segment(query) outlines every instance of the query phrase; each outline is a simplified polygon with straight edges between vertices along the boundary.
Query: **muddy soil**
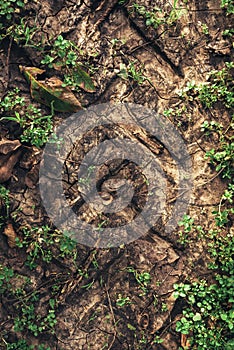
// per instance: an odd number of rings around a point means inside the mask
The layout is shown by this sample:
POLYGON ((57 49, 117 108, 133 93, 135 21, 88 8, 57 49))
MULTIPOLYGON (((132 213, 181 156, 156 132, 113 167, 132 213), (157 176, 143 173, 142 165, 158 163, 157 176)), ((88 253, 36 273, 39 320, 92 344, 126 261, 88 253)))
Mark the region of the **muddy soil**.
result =
MULTIPOLYGON (((137 239, 125 244, 106 249, 98 247, 99 230, 89 246, 78 243, 77 247, 76 266, 69 260, 54 259, 49 263, 41 261, 38 267, 32 270, 25 266, 26 253, 16 247, 10 247, 2 228, 0 248, 0 262, 13 268, 22 278, 28 276, 34 283, 33 290, 39 291, 40 301, 37 307, 41 310, 53 295, 56 285, 58 305, 56 312, 57 323, 55 327, 55 334, 44 333, 35 338, 29 331, 25 336, 34 347, 42 342, 52 349, 68 350, 73 349, 93 350, 152 349, 179 349, 181 342, 180 336, 175 330, 175 324, 180 316, 183 304, 173 298, 173 285, 190 277, 197 278, 206 275, 206 248, 195 236, 193 246, 185 247, 178 242, 177 227, 169 233, 164 228, 180 192, 175 164, 168 149, 143 128, 136 128, 124 125, 113 126, 102 126, 88 132, 74 146, 64 162, 63 175, 64 194, 69 204, 81 219, 97 228, 104 222, 103 228, 122 226, 132 221, 143 209, 149 194, 147 182, 139 167, 131 161, 126 162, 116 155, 113 160, 101 166, 97 180, 97 190, 101 198, 109 204, 116 199, 116 192, 123 184, 121 179, 128 179, 134 190, 132 205, 113 214, 99 215, 100 208, 92 208, 84 200, 82 183, 77 181, 77 172, 84 155, 100 143, 117 135, 143 145, 157 158, 166 179, 166 207, 159 220, 143 236, 137 231, 137 239), (132 270, 139 273, 148 272, 151 277, 145 292, 132 270), (115 303, 120 297, 129 299, 120 307, 115 303), (159 345, 153 341, 159 335, 164 341, 159 345)), ((75 1, 63 0, 55 1, 43 0, 30 2, 26 5, 25 16, 27 23, 36 23, 37 29, 33 39, 49 47, 57 35, 73 41, 84 52, 83 61, 89 56, 89 69, 93 67, 92 76, 97 92, 89 93, 81 90, 75 94, 85 108, 102 103, 134 103, 153 109, 163 118, 163 111, 172 108, 181 108, 182 102, 177 92, 193 80, 197 83, 205 81, 207 72, 222 68, 225 62, 231 60, 231 40, 222 36, 222 31, 230 26, 230 19, 220 7, 220 1, 189 1, 186 6, 181 2, 182 13, 172 26, 161 25, 156 30, 151 26, 146 26, 145 19, 133 10, 134 1, 75 1), (140 83, 130 77, 123 79, 120 68, 128 66, 130 62, 134 63, 146 78, 140 83), (205 34, 201 25, 207 25, 209 33, 205 34)), ((222 106, 213 111, 201 109, 199 103, 187 101, 186 112, 168 119, 178 130, 185 144, 192 163, 193 184, 187 212, 204 227, 210 227, 211 213, 225 187, 225 182, 220 179, 204 159, 204 152, 212 148, 216 141, 213 137, 204 139, 200 128, 203 121, 214 119, 228 126, 228 116, 222 106)), ((54 224, 47 214, 40 196, 38 180, 42 151, 26 144, 18 155, 9 178, 2 181, 10 191, 10 220, 18 237, 21 237, 21 228, 54 224)), ((6 37, 0 52, 1 71, 0 75, 1 97, 10 89, 18 87, 25 98, 32 103, 28 84, 19 70, 19 65, 41 67, 42 52, 30 46, 21 47, 6 37)), ((16 341, 18 334, 13 331, 14 301, 5 297, 1 305, 1 333, 6 334, 10 342, 16 341)), ((146 7, 150 12, 156 6, 168 13, 171 8, 171 2, 139 0, 138 4, 146 7)), ((18 138, 17 131, 6 123, 1 123, 1 136, 14 140, 18 138)), ((54 122, 57 126, 71 115, 67 113, 55 113, 54 122)), ((52 169, 45 180, 47 184, 55 180, 52 169)), ((40 105, 48 114, 50 108, 40 105)), ((48 74, 60 74, 52 69, 48 74)), ((151 176, 157 176, 152 169, 151 176)), ((51 158, 51 164, 57 161, 51 158)), ((0 348, 5 349, 3 342, 0 348)))

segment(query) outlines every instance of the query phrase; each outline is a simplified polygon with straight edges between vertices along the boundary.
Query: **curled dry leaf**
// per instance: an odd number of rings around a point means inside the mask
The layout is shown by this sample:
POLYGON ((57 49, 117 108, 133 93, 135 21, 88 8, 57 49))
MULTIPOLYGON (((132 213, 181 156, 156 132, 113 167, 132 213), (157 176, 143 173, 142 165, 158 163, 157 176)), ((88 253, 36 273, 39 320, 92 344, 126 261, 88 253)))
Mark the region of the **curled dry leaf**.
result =
POLYGON ((19 66, 21 73, 23 73, 26 79, 30 85, 30 90, 32 98, 41 103, 49 107, 53 106, 54 110, 61 112, 75 112, 83 108, 80 103, 75 96, 67 86, 64 86, 64 84, 59 78, 53 77, 41 81, 37 80, 37 76, 42 74, 46 71, 33 67, 29 67, 19 66))
POLYGON ((16 246, 16 242, 15 241, 17 236, 12 224, 10 223, 8 223, 4 230, 4 232, 3 232, 6 237, 7 235, 7 238, 8 244, 10 248, 14 248, 16 246))
POLYGON ((21 143, 17 140, 1 140, 0 143, 0 183, 4 183, 4 182, 8 181, 12 174, 13 169, 15 165, 18 161, 20 157, 21 153, 21 147, 20 149, 21 143))
POLYGON ((32 168, 27 174, 25 178, 25 184, 30 188, 35 188, 36 185, 38 181, 39 173, 39 165, 37 164, 32 167, 32 168))
POLYGON ((190 349, 190 343, 188 339, 187 335, 183 334, 181 334, 181 346, 185 349, 190 349))
POLYGON ((148 328, 149 324, 149 315, 146 313, 145 313, 141 316, 140 323, 141 327, 145 329, 148 328))
POLYGON ((16 150, 17 149, 21 146, 21 144, 19 140, 11 140, 5 139, 0 141, 0 153, 4 154, 5 155, 16 150))
POLYGON ((43 152, 34 146, 32 147, 24 147, 24 153, 21 158, 20 161, 20 167, 24 169, 30 170, 34 165, 39 163, 41 159, 41 152, 43 152))

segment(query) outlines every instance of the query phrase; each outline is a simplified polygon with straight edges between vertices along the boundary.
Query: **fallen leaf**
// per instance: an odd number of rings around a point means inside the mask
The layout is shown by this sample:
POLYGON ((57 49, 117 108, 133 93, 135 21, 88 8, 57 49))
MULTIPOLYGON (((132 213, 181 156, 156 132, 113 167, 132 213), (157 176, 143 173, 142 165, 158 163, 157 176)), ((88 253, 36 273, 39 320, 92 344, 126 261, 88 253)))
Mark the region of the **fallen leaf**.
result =
POLYGON ((18 161, 21 154, 21 148, 20 150, 21 143, 17 140, 2 140, 0 143, 0 183, 4 183, 4 182, 8 181, 12 174, 13 169, 15 165, 18 161))
POLYGON ((38 181, 39 173, 39 165, 34 165, 32 168, 27 174, 25 178, 25 184, 30 188, 35 188, 36 185, 38 181))
POLYGON ((40 150, 34 146, 30 147, 26 146, 24 146, 24 153, 21 158, 19 163, 21 168, 25 169, 30 170, 34 165, 39 163, 41 159, 41 150, 40 150))
POLYGON ((11 152, 16 150, 17 149, 21 146, 21 144, 19 140, 11 140, 5 139, 0 141, 0 153, 4 154, 5 155, 11 152))
POLYGON ((183 334, 181 334, 181 346, 185 349, 189 349, 190 347, 190 343, 188 339, 187 335, 183 334))
POLYGON ((20 65, 19 68, 21 73, 23 73, 25 77, 29 84, 30 84, 32 77, 36 79, 38 74, 39 75, 40 75, 44 73, 46 71, 35 67, 25 67, 20 65))
POLYGON ((35 67, 29 67, 19 66, 21 72, 25 75, 26 79, 30 84, 30 90, 32 98, 41 103, 49 107, 53 106, 54 110, 61 112, 75 112, 83 108, 80 103, 75 96, 68 87, 64 86, 62 81, 56 77, 52 77, 42 81, 37 80, 37 75, 46 72, 42 70, 35 67))
POLYGON ((79 67, 77 67, 74 72, 75 78, 76 76, 76 81, 77 85, 83 89, 84 90, 88 92, 95 92, 95 87, 91 78, 84 70, 79 67))
POLYGON ((6 236, 7 236, 7 241, 10 248, 14 248, 16 246, 16 242, 15 241, 17 236, 12 224, 10 223, 8 223, 4 230, 3 234, 6 236))

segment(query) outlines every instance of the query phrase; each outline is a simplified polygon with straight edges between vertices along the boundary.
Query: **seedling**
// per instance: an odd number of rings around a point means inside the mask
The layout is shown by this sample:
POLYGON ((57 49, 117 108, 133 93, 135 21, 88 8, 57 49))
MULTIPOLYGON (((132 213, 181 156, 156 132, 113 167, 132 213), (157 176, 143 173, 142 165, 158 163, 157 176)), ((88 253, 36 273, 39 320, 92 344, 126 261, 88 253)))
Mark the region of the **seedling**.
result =
POLYGON ((234 34, 234 29, 232 28, 228 29, 227 29, 222 32, 222 36, 225 37, 232 37, 234 34))
MULTIPOLYGON (((234 239, 232 234, 228 232, 226 227, 224 232, 221 227, 229 225, 229 213, 234 211, 227 206, 233 202, 233 184, 229 184, 228 188, 226 189, 221 197, 219 208, 213 212, 217 229, 212 229, 206 232, 201 228, 212 262, 208 264, 209 269, 217 271, 213 275, 215 279, 215 283, 209 283, 204 279, 199 281, 176 284, 174 286, 174 298, 185 298, 188 306, 183 312, 183 316, 176 324, 177 331, 188 336, 188 340, 191 348, 195 347, 199 350, 207 349, 231 349, 233 344, 232 342, 234 326, 233 327, 234 314, 232 306, 233 302, 234 288, 233 271, 234 273, 234 239), (221 211, 222 203, 226 204, 226 208, 221 211)), ((187 229, 190 230, 191 218, 186 218, 187 229)))
POLYGON ((201 25, 202 32, 203 34, 208 35, 209 35, 209 30, 208 26, 204 23, 199 22, 200 27, 201 25))
POLYGON ((124 307, 123 306, 131 304, 130 298, 128 297, 123 297, 121 293, 119 294, 118 295, 118 296, 116 300, 116 305, 120 307, 124 307))
POLYGON ((125 80, 129 80, 128 79, 135 81, 139 85, 143 84, 144 81, 149 80, 144 74, 143 69, 143 65, 137 66, 137 61, 130 61, 128 65, 127 66, 121 62, 119 71, 118 76, 125 80))
POLYGON ((153 342, 155 344, 160 344, 164 342, 164 338, 163 340, 160 336, 155 336, 153 342))
POLYGON ((106 220, 104 220, 98 223, 96 228, 94 228, 94 231, 102 232, 104 230, 103 226, 109 221, 106 220))
POLYGON ((23 239, 16 238, 16 243, 18 247, 22 248, 26 248, 28 252, 26 264, 31 268, 29 269, 34 269, 37 265, 37 261, 40 259, 48 263, 52 260, 53 257, 60 258, 58 257, 65 258, 72 257, 75 262, 76 256, 76 243, 69 236, 61 234, 58 230, 53 231, 49 226, 46 225, 41 227, 32 227, 31 229, 25 228, 22 229, 23 233, 23 239))
POLYGON ((8 92, 6 96, 2 100, 0 103, 0 112, 3 116, 0 121, 9 121, 17 123, 22 130, 20 138, 22 142, 26 142, 39 148, 43 146, 48 140, 53 128, 52 120, 53 116, 53 113, 49 115, 43 115, 41 109, 34 107, 31 103, 26 107, 24 98, 20 96, 20 91, 17 87, 13 90, 8 92))
POLYGON ((87 175, 84 177, 80 177, 78 180, 79 183, 86 185, 88 185, 90 182, 91 175, 92 175, 95 169, 95 166, 89 166, 87 170, 87 175))
POLYGON ((139 295, 142 296, 148 293, 148 287, 151 281, 151 277, 149 273, 147 272, 143 272, 139 273, 136 269, 132 267, 128 267, 127 270, 128 272, 133 273, 134 276, 136 280, 140 287, 140 288, 143 292, 144 293, 139 295))
POLYGON ((189 239, 189 234, 194 228, 194 219, 189 216, 189 215, 186 214, 182 217, 184 218, 180 221, 179 221, 178 225, 183 227, 183 230, 180 230, 178 233, 179 237, 178 242, 184 245, 188 243, 189 239))
POLYGON ((72 41, 64 39, 62 35, 59 35, 55 40, 52 47, 50 51, 41 62, 42 64, 46 65, 51 68, 54 68, 60 70, 64 73, 64 86, 70 86, 75 90, 79 91, 80 87, 89 92, 94 92, 95 88, 91 79, 87 73, 81 68, 81 64, 79 58, 84 54, 72 41))
POLYGON ((212 121, 210 122, 206 120, 206 122, 205 120, 201 126, 201 131, 205 133, 206 136, 209 136, 212 132, 216 132, 220 134, 220 135, 222 134, 223 126, 223 125, 215 121, 212 121))
POLYGON ((25 101, 23 97, 20 97, 20 90, 17 88, 16 88, 12 90, 9 90, 7 94, 5 96, 0 102, 0 113, 3 114, 3 113, 7 115, 14 110, 18 110, 24 106, 25 105, 25 101))
POLYGON ((231 0, 221 0, 221 8, 225 9, 228 15, 229 14, 233 14, 234 12, 234 8, 233 1, 231 0))
POLYGON ((233 108, 234 104, 234 93, 231 85, 232 83, 232 75, 231 70, 234 66, 233 62, 226 62, 224 68, 220 70, 214 70, 209 73, 208 77, 208 81, 197 85, 194 81, 188 82, 185 88, 178 92, 179 96, 180 96, 184 99, 193 100, 196 96, 206 108, 211 108, 216 102, 222 102, 229 109, 233 108))
POLYGON ((17 306, 21 315, 14 319, 14 330, 17 332, 27 330, 31 332, 36 338, 40 333, 48 331, 52 334, 54 333, 54 328, 57 322, 55 312, 55 308, 56 304, 54 299, 49 299, 49 308, 46 316, 42 316, 35 313, 35 308, 34 303, 38 301, 38 295, 34 293, 27 301, 27 305, 23 300, 21 305, 17 306))
POLYGON ((39 345, 35 348, 35 346, 33 345, 29 345, 25 339, 21 339, 16 342, 12 343, 9 343, 5 342, 6 346, 7 346, 7 350, 41 350, 51 350, 51 348, 43 344, 43 343, 39 345))
POLYGON ((16 13, 20 11, 25 5, 25 2, 20 0, 1 0, 0 3, 0 16, 2 16, 6 18, 7 20, 11 20, 14 13, 16 12, 16 13))
POLYGON ((153 10, 152 11, 148 11, 146 7, 138 4, 136 3, 133 4, 133 9, 136 13, 145 18, 145 22, 146 26, 151 26, 155 29, 156 29, 160 26, 164 25, 171 26, 176 23, 179 18, 184 14, 185 10, 177 7, 178 0, 174 0, 172 6, 171 10, 167 13, 163 13, 160 7, 155 6, 153 10))
POLYGON ((12 269, 2 265, 0 265, 0 294, 2 294, 9 288, 11 288, 10 280, 14 275, 14 271, 12 269))
POLYGON ((43 146, 48 140, 53 128, 52 119, 53 115, 42 115, 41 109, 36 108, 32 105, 26 106, 26 110, 23 115, 17 111, 14 112, 15 116, 11 116, 1 117, 0 121, 3 120, 12 121, 18 123, 22 129, 22 133, 20 137, 21 141, 34 145, 39 148, 43 146))
POLYGON ((17 16, 21 13, 25 5, 25 1, 17 0, 0 0, 0 41, 4 39, 7 36, 11 35, 11 33, 12 23, 17 21, 16 20, 17 16))
POLYGON ((215 165, 215 168, 217 172, 222 172, 222 177, 225 178, 231 179, 233 175, 234 170, 233 169, 234 146, 234 142, 227 141, 222 138, 221 141, 219 150, 215 150, 213 147, 211 150, 207 151, 205 155, 205 159, 209 159, 209 162, 213 165, 215 165))
POLYGON ((7 217, 9 214, 10 202, 9 195, 10 191, 3 185, 0 185, 0 199, 2 206, 5 206, 7 213, 7 217))

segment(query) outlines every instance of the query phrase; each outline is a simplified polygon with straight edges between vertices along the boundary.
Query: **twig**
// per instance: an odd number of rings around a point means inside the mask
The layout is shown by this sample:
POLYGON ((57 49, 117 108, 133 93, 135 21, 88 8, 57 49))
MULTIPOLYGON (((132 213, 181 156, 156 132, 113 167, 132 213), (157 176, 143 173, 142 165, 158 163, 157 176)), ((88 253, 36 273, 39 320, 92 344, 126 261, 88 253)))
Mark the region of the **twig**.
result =
POLYGON ((10 39, 7 53, 6 64, 6 89, 8 88, 9 80, 9 64, 11 51, 13 39, 13 36, 11 36, 10 39))
POLYGON ((107 287, 105 284, 105 288, 104 286, 106 292, 109 305, 109 306, 111 313, 113 321, 114 325, 113 323, 114 327, 113 338, 110 345, 109 346, 107 350, 111 350, 113 344, 114 344, 116 337, 117 332, 116 329, 116 321, 115 316, 114 314, 112 305, 109 293, 107 289, 107 287))
POLYGON ((69 295, 71 295, 71 294, 80 283, 82 280, 85 274, 88 270, 94 258, 95 252, 96 254, 96 249, 93 249, 90 254, 88 258, 87 258, 84 266, 82 270, 82 275, 79 275, 75 278, 70 280, 63 288, 60 295, 57 299, 58 303, 60 304, 64 303, 64 302, 69 295))

